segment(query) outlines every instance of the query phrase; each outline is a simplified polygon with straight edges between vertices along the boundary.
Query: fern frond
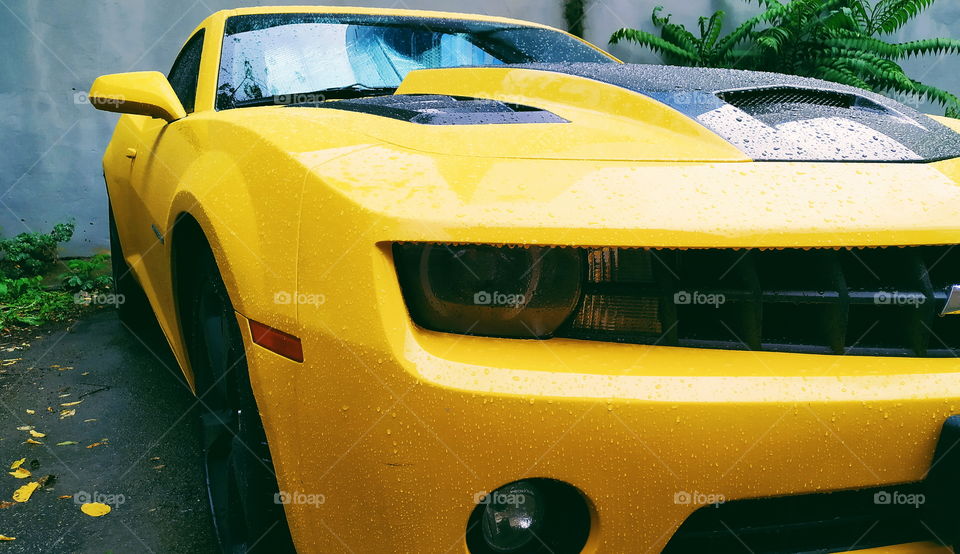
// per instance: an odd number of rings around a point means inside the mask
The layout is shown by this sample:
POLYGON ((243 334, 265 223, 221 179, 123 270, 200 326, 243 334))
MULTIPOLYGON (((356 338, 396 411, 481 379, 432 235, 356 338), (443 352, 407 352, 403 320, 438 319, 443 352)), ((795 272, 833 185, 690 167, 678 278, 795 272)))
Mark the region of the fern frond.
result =
POLYGON ((661 27, 661 37, 665 40, 691 53, 695 53, 699 51, 700 47, 700 41, 691 33, 681 25, 669 23, 661 27))
POLYGON ((873 90, 872 86, 857 75, 851 71, 843 67, 821 66, 816 67, 816 73, 818 77, 826 80, 855 87, 868 90, 873 90))
POLYGON ((862 32, 868 32, 871 20, 871 18, 864 0, 850 0, 850 6, 851 14, 853 18, 862 32))
POLYGON ((929 101, 937 103, 942 106, 947 107, 953 106, 960 108, 960 98, 949 92, 936 87, 930 86, 918 81, 912 81, 915 90, 917 95, 929 101))
POLYGON ((881 0, 877 6, 878 10, 874 17, 871 31, 875 33, 890 34, 900 29, 911 19, 932 5, 937 0, 881 0))
POLYGON ((720 36, 725 18, 725 12, 721 10, 714 13, 710 18, 706 30, 702 32, 701 45, 701 51, 704 55, 708 52, 712 51, 720 36))
POLYGON ((833 50, 827 55, 835 59, 835 66, 844 67, 863 77, 876 79, 880 86, 884 88, 897 85, 906 90, 912 89, 913 83, 906 75, 902 68, 892 61, 875 56, 866 52, 833 50))
POLYGON ((744 22, 731 33, 722 39, 716 47, 718 53, 725 54, 749 37, 759 25, 770 22, 784 14, 785 8, 780 2, 772 1, 770 7, 762 13, 744 22))
POLYGON ((870 37, 845 37, 841 38, 829 38, 824 40, 822 44, 830 48, 845 50, 862 51, 871 53, 877 56, 896 59, 902 57, 902 48, 898 45, 890 44, 884 41, 870 37))
POLYGON ((650 49, 659 53, 668 53, 686 61, 695 63, 699 60, 694 53, 686 50, 670 42, 645 31, 627 28, 623 28, 615 32, 611 37, 610 44, 616 44, 622 41, 632 42, 650 49))
POLYGON ((669 23, 671 15, 668 14, 666 17, 661 17, 660 12, 664 10, 664 5, 658 5, 653 9, 652 16, 652 21, 654 26, 658 28, 664 25, 669 23))
POLYGON ((900 57, 918 56, 925 54, 935 54, 939 55, 946 54, 955 54, 960 53, 960 40, 955 39, 937 38, 927 39, 912 41, 895 45, 901 52, 900 57))

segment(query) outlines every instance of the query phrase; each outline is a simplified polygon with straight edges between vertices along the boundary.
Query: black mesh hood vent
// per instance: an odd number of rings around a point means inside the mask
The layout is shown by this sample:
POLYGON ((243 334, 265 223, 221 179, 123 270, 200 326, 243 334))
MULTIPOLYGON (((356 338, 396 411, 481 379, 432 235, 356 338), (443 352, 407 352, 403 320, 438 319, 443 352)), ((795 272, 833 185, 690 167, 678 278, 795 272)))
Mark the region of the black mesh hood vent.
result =
POLYGON ((863 108, 886 112, 884 107, 872 101, 852 94, 834 91, 811 89, 795 87, 768 87, 762 88, 717 92, 717 96, 726 102, 754 116, 759 114, 787 112, 812 106, 841 109, 863 108))
POLYGON ((757 161, 929 162, 960 157, 960 134, 907 106, 882 96, 864 90, 819 80, 786 75, 737 70, 627 64, 523 64, 515 67, 570 74, 618 86, 647 95, 693 118, 757 161))
POLYGON ((537 108, 484 99, 463 98, 441 95, 390 95, 386 96, 291 105, 295 107, 314 107, 359 112, 425 125, 525 124, 534 123, 568 123, 568 121, 550 112, 537 108))

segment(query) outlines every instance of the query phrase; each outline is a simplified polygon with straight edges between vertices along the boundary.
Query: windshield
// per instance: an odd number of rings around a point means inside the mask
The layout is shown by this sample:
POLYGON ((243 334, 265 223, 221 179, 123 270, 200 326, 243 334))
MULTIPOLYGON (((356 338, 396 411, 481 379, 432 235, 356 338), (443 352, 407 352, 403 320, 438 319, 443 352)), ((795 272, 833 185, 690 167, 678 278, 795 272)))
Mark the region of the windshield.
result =
POLYGON ((336 89, 347 89, 359 95, 388 93, 396 89, 409 72, 420 69, 522 63, 615 62, 601 52, 568 35, 547 29, 508 24, 427 18, 315 14, 262 14, 230 17, 226 25, 218 83, 217 110, 261 103, 289 103, 322 100, 323 96, 310 97, 310 93, 336 89))

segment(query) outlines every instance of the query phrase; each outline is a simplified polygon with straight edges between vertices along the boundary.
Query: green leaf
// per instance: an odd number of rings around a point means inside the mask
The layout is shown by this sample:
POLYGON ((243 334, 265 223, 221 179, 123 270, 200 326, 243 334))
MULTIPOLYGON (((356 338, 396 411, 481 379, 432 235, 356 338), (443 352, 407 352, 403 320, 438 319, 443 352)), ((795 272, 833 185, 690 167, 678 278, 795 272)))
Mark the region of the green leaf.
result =
POLYGON ((871 31, 878 33, 889 34, 897 31, 918 14, 932 5, 936 0, 882 0, 876 5, 877 11, 874 15, 871 31))
POLYGON ((619 30, 613 34, 610 40, 610 44, 616 44, 623 40, 645 46, 656 52, 667 52, 683 59, 693 62, 697 61, 696 55, 661 38, 653 35, 645 31, 624 28, 619 30))

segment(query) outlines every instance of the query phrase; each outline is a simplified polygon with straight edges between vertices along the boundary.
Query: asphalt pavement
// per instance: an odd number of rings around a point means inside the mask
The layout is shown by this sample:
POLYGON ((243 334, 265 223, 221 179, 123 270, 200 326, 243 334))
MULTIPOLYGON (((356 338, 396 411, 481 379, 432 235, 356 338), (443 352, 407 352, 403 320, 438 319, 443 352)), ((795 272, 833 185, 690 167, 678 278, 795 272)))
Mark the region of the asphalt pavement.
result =
POLYGON ((214 539, 209 509, 204 491, 195 401, 157 330, 143 342, 124 329, 112 311, 104 310, 64 328, 23 334, 15 340, 0 338, 0 491, 0 534, 16 540, 0 540, 0 554, 16 553, 214 552, 214 539), (86 514, 80 507, 89 501, 109 505, 112 511, 97 518, 86 514), (40 484, 25 503, 14 501, 14 491, 34 481, 40 484), (32 474, 21 479, 9 474, 12 463, 25 458, 22 467, 32 474))

